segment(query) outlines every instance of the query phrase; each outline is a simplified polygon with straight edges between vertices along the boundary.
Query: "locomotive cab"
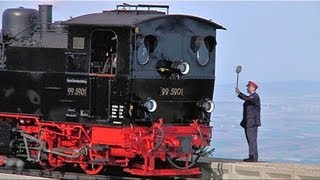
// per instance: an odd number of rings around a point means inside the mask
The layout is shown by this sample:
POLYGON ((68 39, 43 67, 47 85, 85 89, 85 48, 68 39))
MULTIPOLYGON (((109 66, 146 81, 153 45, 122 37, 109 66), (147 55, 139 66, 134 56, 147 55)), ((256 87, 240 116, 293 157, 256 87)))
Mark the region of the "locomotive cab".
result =
POLYGON ((152 112, 148 112, 150 120, 164 118, 166 124, 187 124, 191 122, 195 119, 199 119, 203 123, 208 124, 210 120, 210 114, 214 108, 214 104, 212 101, 215 76, 215 61, 216 29, 223 29, 223 27, 212 22, 192 16, 180 15, 168 15, 154 18, 138 23, 135 29, 135 43, 133 65, 133 81, 132 86, 134 102, 138 102, 142 100, 147 102, 149 98, 156 102, 157 108, 152 112))
POLYGON ((78 17, 62 22, 69 27, 69 35, 67 58, 67 71, 72 72, 88 72, 90 75, 90 90, 90 110, 91 116, 97 121, 116 124, 144 122, 148 116, 145 108, 142 104, 142 100, 138 99, 132 97, 132 80, 135 78, 133 73, 135 38, 135 23, 154 17, 166 15, 165 13, 156 11, 142 11, 138 10, 134 11, 121 9, 110 11, 104 11, 100 13, 91 14, 78 17))
POLYGON ((169 15, 164 12, 148 10, 134 10, 119 9, 112 11, 108 11, 82 16, 68 20, 63 23, 69 26, 69 36, 66 68, 68 72, 90 72, 90 88, 90 105, 89 109, 91 117, 121 124, 125 122, 134 123, 150 123, 156 121, 160 118, 164 118, 166 124, 187 124, 198 118, 208 125, 210 114, 214 108, 212 98, 215 74, 215 62, 216 30, 224 28, 215 23, 197 17, 184 15, 169 15))
MULTIPOLYGON (((98 26, 94 24, 87 25, 81 20, 82 23, 67 23, 69 27, 69 35, 68 50, 66 53, 66 69, 67 73, 76 75, 77 74, 84 83, 82 87, 74 84, 79 84, 79 79, 71 79, 66 91, 73 97, 77 96, 81 99, 82 93, 74 94, 77 89, 85 91, 86 101, 84 105, 89 105, 86 108, 88 116, 83 119, 83 122, 91 121, 95 123, 110 124, 122 124, 124 119, 124 102, 128 99, 127 95, 128 87, 128 79, 124 77, 128 76, 129 68, 129 39, 128 40, 130 29, 128 28, 122 28, 106 26, 98 26)), ((83 114, 78 110, 82 110, 78 103, 75 105, 78 107, 70 109, 76 109, 79 111, 72 114, 83 114)))

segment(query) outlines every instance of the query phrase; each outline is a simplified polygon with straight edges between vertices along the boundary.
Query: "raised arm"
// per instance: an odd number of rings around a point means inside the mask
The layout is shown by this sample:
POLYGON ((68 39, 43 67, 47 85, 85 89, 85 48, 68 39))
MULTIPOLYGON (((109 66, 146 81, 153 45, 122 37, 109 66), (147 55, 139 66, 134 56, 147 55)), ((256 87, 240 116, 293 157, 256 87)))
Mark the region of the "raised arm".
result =
POLYGON ((245 101, 248 101, 254 104, 256 103, 258 99, 257 100, 258 96, 255 94, 253 94, 248 96, 240 92, 238 95, 239 98, 245 101))

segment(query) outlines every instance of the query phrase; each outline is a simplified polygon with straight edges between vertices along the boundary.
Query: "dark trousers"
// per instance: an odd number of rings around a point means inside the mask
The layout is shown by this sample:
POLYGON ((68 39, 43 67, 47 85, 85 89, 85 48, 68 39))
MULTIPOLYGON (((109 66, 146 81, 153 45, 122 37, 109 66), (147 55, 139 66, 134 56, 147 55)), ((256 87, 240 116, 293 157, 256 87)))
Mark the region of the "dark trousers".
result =
POLYGON ((246 128, 245 130, 245 133, 247 141, 249 148, 249 158, 252 159, 258 160, 258 154, 257 141, 258 127, 254 127, 250 128, 246 128))

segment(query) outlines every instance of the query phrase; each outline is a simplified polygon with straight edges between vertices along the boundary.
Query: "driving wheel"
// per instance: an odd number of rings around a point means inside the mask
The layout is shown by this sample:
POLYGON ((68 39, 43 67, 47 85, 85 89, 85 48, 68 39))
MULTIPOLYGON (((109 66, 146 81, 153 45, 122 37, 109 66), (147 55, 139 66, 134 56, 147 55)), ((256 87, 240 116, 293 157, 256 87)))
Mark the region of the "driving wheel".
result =
POLYGON ((92 155, 90 155, 90 159, 88 161, 84 161, 79 164, 82 170, 87 174, 93 175, 97 174, 102 170, 104 165, 102 164, 104 163, 98 162, 94 162, 94 160, 98 159, 102 159, 102 156, 98 154, 94 153, 91 151, 88 152, 92 155))

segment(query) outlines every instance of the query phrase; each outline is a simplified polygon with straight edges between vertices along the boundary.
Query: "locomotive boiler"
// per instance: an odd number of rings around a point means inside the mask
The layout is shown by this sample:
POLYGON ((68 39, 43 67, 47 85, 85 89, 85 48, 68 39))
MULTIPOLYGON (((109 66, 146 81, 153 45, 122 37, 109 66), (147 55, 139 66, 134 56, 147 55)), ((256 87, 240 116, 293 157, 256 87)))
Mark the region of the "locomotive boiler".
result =
POLYGON ((0 52, 0 155, 17 157, 39 164, 46 169, 55 169, 71 163, 79 167, 87 174, 96 174, 109 166, 121 166, 128 173, 144 176, 193 175, 201 173, 199 167, 193 167, 199 156, 203 155, 205 147, 209 146, 211 138, 210 114, 214 111, 213 95, 215 74, 216 30, 225 28, 210 20, 188 15, 172 15, 168 13, 169 6, 163 5, 136 5, 122 4, 113 10, 87 14, 64 21, 52 22, 52 5, 39 5, 39 9, 14 8, 8 9, 3 13, 3 22, 1 35, 0 52))

